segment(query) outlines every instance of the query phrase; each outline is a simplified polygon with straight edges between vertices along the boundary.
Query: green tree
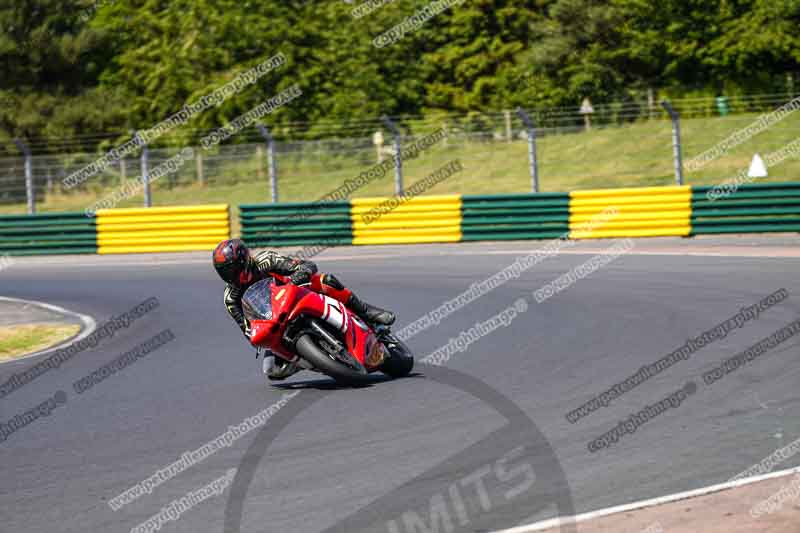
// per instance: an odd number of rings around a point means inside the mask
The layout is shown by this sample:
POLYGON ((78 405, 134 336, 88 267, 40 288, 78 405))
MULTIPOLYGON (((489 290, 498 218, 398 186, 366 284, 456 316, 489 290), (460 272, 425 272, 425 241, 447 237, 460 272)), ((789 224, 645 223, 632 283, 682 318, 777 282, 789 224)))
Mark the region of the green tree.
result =
POLYGON ((13 137, 23 137, 31 141, 36 149, 52 149, 76 150, 92 146, 96 143, 91 139, 65 146, 52 146, 40 138, 58 138, 105 131, 109 127, 120 123, 123 113, 117 109, 116 91, 98 89, 98 79, 102 68, 108 58, 106 45, 101 34, 85 27, 80 16, 85 6, 68 0, 18 0, 0 5, 0 138, 4 151, 9 152, 8 140, 13 137))

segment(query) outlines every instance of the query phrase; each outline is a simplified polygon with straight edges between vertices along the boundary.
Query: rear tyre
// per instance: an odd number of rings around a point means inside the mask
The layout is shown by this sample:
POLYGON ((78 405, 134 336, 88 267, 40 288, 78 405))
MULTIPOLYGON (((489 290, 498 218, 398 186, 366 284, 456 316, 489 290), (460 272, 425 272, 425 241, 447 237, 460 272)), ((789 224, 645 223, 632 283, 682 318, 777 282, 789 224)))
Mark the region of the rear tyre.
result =
POLYGON ((339 383, 345 385, 363 385, 371 381, 368 374, 363 374, 335 360, 322 348, 317 343, 314 337, 308 334, 304 334, 297 339, 295 348, 299 355, 323 373, 331 377, 339 383))

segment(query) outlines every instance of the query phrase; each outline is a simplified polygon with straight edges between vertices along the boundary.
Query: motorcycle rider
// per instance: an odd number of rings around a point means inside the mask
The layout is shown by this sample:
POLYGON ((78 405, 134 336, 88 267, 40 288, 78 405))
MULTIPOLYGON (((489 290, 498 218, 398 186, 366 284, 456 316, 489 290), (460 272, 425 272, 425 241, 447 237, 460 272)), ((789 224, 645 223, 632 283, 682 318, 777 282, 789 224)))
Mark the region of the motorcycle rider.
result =
MULTIPOLYGON (((282 255, 274 251, 263 251, 253 257, 245 243, 239 239, 228 239, 219 243, 212 255, 215 270, 227 285, 224 292, 224 303, 228 312, 249 340, 249 327, 243 313, 241 304, 244 293, 251 285, 267 277, 272 273, 288 276, 295 285, 304 286, 333 298, 343 303, 363 320, 372 325, 391 325, 395 320, 395 316, 392 312, 381 309, 361 300, 332 274, 319 274, 315 263, 309 261, 282 255)), ((282 380, 292 375, 301 369, 296 365, 274 355, 267 374, 270 380, 282 380)))

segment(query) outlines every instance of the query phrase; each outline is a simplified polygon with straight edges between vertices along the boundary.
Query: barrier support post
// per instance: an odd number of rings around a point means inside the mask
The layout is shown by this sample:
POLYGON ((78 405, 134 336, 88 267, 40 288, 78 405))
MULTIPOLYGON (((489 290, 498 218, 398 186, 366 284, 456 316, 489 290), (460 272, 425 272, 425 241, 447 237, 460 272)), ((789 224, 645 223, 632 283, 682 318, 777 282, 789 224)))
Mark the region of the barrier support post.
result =
POLYGON ((673 107, 669 101, 665 100, 661 102, 661 104, 670 116, 672 123, 672 129, 673 147, 675 174, 676 181, 679 186, 683 185, 682 152, 680 125, 680 117, 678 112, 673 107))
POLYGON ((528 148, 530 169, 531 181, 531 188, 532 192, 537 193, 539 192, 539 187, 538 164, 536 144, 536 133, 535 126, 532 119, 524 109, 519 106, 516 111, 526 128, 528 140, 528 148))
POLYGON ((274 143, 274 139, 271 135, 267 127, 263 125, 257 125, 257 127, 262 136, 265 140, 267 145, 267 154, 270 179, 271 199, 273 203, 278 203, 277 173, 274 143))
POLYGON ((403 195, 403 180, 402 165, 401 142, 401 133, 395 122, 390 119, 387 115, 383 115, 381 118, 384 124, 394 135, 394 147, 395 169, 395 193, 398 197, 403 195))
POLYGON ((144 195, 144 207, 148 208, 152 206, 151 197, 151 192, 149 176, 149 170, 148 166, 149 162, 149 149, 146 143, 144 144, 142 149, 141 158, 141 167, 142 175, 141 177, 143 185, 144 195))
POLYGON ((35 193, 33 185, 32 168, 32 158, 30 148, 20 139, 15 139, 15 143, 24 156, 24 168, 27 203, 27 213, 31 215, 35 214, 35 193))

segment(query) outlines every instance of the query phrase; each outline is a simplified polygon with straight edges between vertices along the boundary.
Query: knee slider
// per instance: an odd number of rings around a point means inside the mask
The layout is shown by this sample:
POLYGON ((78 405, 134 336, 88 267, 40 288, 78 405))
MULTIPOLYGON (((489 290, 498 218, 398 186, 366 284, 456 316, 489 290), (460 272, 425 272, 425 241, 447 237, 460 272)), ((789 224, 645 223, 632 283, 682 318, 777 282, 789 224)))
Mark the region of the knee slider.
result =
POLYGON ((322 285, 327 286, 333 289, 338 290, 344 290, 345 288, 341 282, 332 274, 323 274, 321 277, 321 281, 322 285))

